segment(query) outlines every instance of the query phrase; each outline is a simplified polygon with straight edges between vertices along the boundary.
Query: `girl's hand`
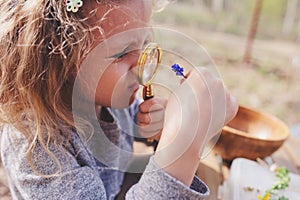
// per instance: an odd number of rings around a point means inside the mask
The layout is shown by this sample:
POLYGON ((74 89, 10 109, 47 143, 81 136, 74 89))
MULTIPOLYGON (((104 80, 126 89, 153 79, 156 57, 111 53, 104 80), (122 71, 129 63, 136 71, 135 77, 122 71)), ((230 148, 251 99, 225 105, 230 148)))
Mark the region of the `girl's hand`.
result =
POLYGON ((139 105, 139 111, 137 114, 137 123, 139 126, 139 131, 141 136, 145 138, 148 138, 158 140, 160 139, 161 133, 163 127, 164 119, 165 109, 167 102, 167 100, 162 98, 157 97, 153 97, 153 98, 146 100, 139 105))
POLYGON ((205 69, 199 69, 193 70, 174 93, 170 97, 166 108, 164 128, 155 155, 155 160, 160 167, 164 168, 165 171, 187 185, 191 183, 200 160, 200 156, 204 147, 210 139, 221 131, 222 127, 234 117, 238 108, 237 100, 229 94, 222 81, 214 76, 205 69))

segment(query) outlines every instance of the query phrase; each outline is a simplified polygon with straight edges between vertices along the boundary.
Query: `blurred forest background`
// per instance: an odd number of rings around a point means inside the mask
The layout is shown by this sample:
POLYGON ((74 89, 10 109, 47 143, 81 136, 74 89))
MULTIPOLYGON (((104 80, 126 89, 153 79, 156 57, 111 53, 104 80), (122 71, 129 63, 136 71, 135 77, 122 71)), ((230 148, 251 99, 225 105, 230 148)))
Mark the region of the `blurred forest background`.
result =
POLYGON ((300 0, 188 0, 177 0, 168 5, 162 12, 155 13, 154 20, 155 25, 174 29, 184 33, 194 39, 206 49, 216 64, 221 76, 231 92, 239 99, 240 104, 267 112, 281 119, 289 126, 300 124, 300 6, 300 0))

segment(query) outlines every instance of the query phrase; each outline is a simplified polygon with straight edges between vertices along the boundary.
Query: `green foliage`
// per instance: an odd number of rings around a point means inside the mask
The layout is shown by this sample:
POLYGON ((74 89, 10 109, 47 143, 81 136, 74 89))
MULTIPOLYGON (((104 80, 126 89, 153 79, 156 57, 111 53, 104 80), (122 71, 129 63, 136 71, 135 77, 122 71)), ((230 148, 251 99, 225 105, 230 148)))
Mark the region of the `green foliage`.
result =
POLYGON ((276 19, 281 19, 284 13, 286 8, 287 0, 264 0, 263 5, 263 10, 262 14, 264 14, 270 18, 271 19, 278 18, 276 19))
MULTIPOLYGON (((274 184, 270 189, 266 190, 265 195, 263 196, 259 196, 258 199, 261 200, 268 200, 273 197, 277 196, 277 191, 280 190, 284 190, 287 188, 288 188, 290 180, 289 172, 285 167, 281 167, 276 170, 276 176, 278 179, 278 181, 274 183, 274 184)), ((288 200, 288 198, 284 196, 281 196, 277 199, 280 200, 288 200)))
MULTIPOLYGON (((212 5, 213 0, 179 0, 170 5, 162 12, 155 14, 154 17, 155 22, 161 23, 174 24, 198 27, 206 29, 226 32, 244 36, 247 35, 252 17, 252 15, 255 4, 255 0, 245 0, 241 1, 237 0, 224 0, 223 9, 218 12, 213 10, 212 5)), ((282 37, 282 28, 288 0, 264 0, 257 32, 257 38, 275 38, 282 37)), ((297 31, 297 22, 295 22, 293 33, 288 39, 293 40, 297 31)), ((300 20, 300 1, 298 4, 298 12, 296 19, 300 20)))
POLYGON ((264 0, 263 5, 263 7, 261 13, 260 22, 258 32, 258 36, 261 37, 267 37, 272 38, 280 36, 282 31, 282 27, 284 15, 285 15, 287 0, 264 0))

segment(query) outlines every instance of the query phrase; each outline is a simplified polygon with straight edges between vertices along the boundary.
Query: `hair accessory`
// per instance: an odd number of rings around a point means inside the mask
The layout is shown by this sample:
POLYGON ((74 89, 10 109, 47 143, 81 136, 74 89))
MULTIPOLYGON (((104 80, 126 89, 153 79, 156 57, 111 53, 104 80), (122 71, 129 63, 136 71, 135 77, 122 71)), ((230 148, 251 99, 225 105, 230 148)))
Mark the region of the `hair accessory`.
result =
POLYGON ((184 68, 180 67, 180 65, 178 64, 173 64, 171 67, 174 72, 176 72, 177 77, 178 76, 181 76, 185 78, 186 79, 187 78, 184 74, 184 68))
POLYGON ((67 8, 67 11, 73 11, 71 12, 76 13, 81 6, 82 8, 83 2, 82 0, 65 0, 67 8))

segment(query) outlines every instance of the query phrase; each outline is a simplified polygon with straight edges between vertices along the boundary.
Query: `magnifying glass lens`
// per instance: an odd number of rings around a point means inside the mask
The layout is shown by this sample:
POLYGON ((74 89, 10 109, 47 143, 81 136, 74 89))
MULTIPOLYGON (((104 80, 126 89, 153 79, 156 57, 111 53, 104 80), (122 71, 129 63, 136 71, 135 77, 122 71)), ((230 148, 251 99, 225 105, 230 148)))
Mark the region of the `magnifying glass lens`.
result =
POLYGON ((143 79, 145 83, 151 82, 150 81, 154 76, 156 72, 156 69, 158 65, 159 55, 157 49, 152 49, 149 55, 148 54, 147 60, 144 66, 143 79))
POLYGON ((159 45, 155 43, 151 43, 147 45, 147 47, 142 51, 142 55, 141 53, 138 63, 138 77, 141 84, 145 86, 148 85, 150 85, 157 72, 157 70, 161 61, 162 51, 159 45))

